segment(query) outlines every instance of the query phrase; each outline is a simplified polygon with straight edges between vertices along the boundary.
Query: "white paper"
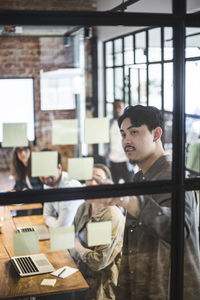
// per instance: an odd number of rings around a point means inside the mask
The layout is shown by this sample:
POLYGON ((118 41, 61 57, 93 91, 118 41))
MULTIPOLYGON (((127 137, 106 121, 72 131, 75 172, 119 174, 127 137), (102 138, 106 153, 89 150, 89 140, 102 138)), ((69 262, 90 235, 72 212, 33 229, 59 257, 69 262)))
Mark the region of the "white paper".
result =
POLYGON ((55 283, 56 283, 56 279, 43 279, 40 285, 43 286, 50 286, 54 287, 55 283))
POLYGON ((74 225, 70 225, 72 226, 66 226, 54 228, 50 228, 50 242, 51 250, 53 251, 65 249, 69 249, 74 248, 74 242, 75 238, 74 225))
POLYGON ((56 176, 58 173, 58 152, 56 151, 42 151, 40 152, 32 152, 32 157, 31 161, 32 165, 31 172, 32 170, 32 177, 41 176, 56 176))
POLYGON ((52 125, 52 144, 55 145, 74 145, 78 143, 78 120, 76 119, 69 119, 67 120, 53 120, 52 125))
POLYGON ((103 222, 96 222, 88 223, 87 227, 88 235, 88 246, 93 246, 110 244, 111 242, 112 229, 112 225, 111 221, 107 221, 103 222))
POLYGON ((93 171, 94 159, 91 157, 86 157, 84 158, 69 158, 68 161, 68 174, 70 179, 83 180, 90 180, 92 177, 93 171))
POLYGON ((3 136, 2 147, 24 147, 28 146, 27 131, 27 124, 25 123, 4 123, 3 126, 3 136))
POLYGON ((89 118, 85 119, 85 143, 89 144, 108 143, 109 141, 109 119, 105 117, 103 118, 89 118))
POLYGON ((51 275, 53 275, 63 279, 69 276, 78 271, 78 269, 67 266, 65 266, 51 273, 51 275), (62 275, 61 273, 62 271, 62 275))

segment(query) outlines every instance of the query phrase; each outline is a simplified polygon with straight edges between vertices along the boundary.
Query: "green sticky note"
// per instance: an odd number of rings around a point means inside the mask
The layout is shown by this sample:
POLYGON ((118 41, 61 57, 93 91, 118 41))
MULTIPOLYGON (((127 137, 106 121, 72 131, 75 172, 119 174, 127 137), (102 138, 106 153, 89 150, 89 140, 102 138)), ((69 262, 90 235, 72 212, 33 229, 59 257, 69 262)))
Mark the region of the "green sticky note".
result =
POLYGON ((14 237, 13 235, 14 241, 14 254, 16 255, 20 255, 35 254, 39 253, 39 244, 38 235, 37 233, 33 231, 34 232, 20 232, 14 233, 14 237))
POLYGON ((94 246, 110 244, 111 242, 112 229, 112 225, 111 221, 104 221, 106 222, 102 222, 88 223, 87 227, 88 239, 88 246, 94 246))
POLYGON ((69 249, 74 248, 75 234, 74 230, 74 226, 73 225, 71 226, 54 228, 50 228, 50 241, 51 249, 52 251, 65 249, 69 249))
POLYGON ((87 158, 72 158, 68 159, 68 174, 70 179, 85 180, 90 180, 92 177, 93 171, 94 159, 91 157, 87 158))
POLYGON ((78 144, 78 120, 74 119, 69 119, 67 120, 53 120, 52 125, 52 144, 55 145, 73 145, 78 144))
POLYGON ((109 141, 109 119, 107 118, 89 118, 85 119, 85 143, 89 144, 108 143, 109 141))
POLYGON ((3 126, 3 137, 2 146, 5 147, 24 147, 28 146, 27 131, 27 124, 25 123, 4 123, 3 126))
POLYGON ((43 176, 57 176, 58 172, 58 152, 56 151, 43 151, 39 152, 32 152, 31 165, 31 171, 32 177, 43 176))

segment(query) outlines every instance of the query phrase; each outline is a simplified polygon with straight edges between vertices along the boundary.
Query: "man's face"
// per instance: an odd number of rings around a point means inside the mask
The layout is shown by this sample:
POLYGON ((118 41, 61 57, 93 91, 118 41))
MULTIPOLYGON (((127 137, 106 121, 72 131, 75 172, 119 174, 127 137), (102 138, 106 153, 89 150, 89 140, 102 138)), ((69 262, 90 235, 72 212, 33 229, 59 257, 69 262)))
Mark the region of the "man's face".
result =
POLYGON ((147 126, 143 125, 139 127, 133 127, 129 118, 125 118, 122 123, 120 130, 122 138, 122 144, 124 151, 131 163, 136 163, 138 164, 143 163, 154 153, 155 149, 154 134, 154 130, 152 130, 152 132, 149 131, 147 126))
POLYGON ((116 101, 118 102, 114 102, 113 106, 114 114, 114 118, 118 119, 123 113, 124 107, 124 103, 120 101, 116 101))
POLYGON ((62 168, 59 164, 58 168, 58 172, 57 176, 42 176, 41 175, 40 180, 42 183, 51 187, 57 187, 58 183, 59 184, 62 174, 62 168))

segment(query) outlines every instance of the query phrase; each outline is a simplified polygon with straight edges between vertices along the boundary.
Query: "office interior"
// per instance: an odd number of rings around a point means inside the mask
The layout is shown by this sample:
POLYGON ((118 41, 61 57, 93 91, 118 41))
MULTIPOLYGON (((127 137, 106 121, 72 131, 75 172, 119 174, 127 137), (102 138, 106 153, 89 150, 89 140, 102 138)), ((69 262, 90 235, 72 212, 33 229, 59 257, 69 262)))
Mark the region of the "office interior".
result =
MULTIPOLYGON (((0 299, 12 298, 65 299, 76 297, 83 299, 88 288, 87 283, 79 272, 74 273, 72 281, 77 281, 77 286, 65 278, 65 285, 59 277, 52 291, 46 287, 37 289, 43 278, 52 279, 51 274, 17 279, 18 275, 10 268, 6 271, 6 256, 20 255, 20 247, 24 247, 14 236, 18 227, 44 224, 43 207, 45 202, 91 199, 160 193, 172 193, 172 218, 171 283, 169 299, 183 299, 183 260, 184 192, 193 190, 199 200, 200 192, 200 106, 198 98, 199 92, 200 58, 200 4, 198 0, 150 1, 118 1, 114 0, 60 1, 30 2, 13 0, 0 3, 0 87, 1 93, 0 108, 0 162, 1 258, 5 266, 4 270, 11 279, 1 279, 1 285, 12 284, 15 288, 12 295, 5 288, 0 291, 0 299), (163 112, 165 122, 164 139, 164 149, 172 165, 171 180, 164 182, 145 182, 141 185, 134 184, 134 175, 138 170, 137 166, 130 166, 133 176, 133 182, 118 181, 118 183, 90 187, 84 184, 91 175, 93 164, 103 163, 108 166, 109 120, 113 118, 113 103, 116 98, 122 100, 126 106, 133 105, 155 106, 163 112), (11 169, 13 154, 16 147, 30 146, 31 152, 40 156, 36 163, 34 176, 46 176, 45 169, 49 167, 48 160, 45 164, 45 153, 42 149, 49 149, 50 155, 55 154, 54 169, 57 169, 57 152, 61 154, 62 171, 72 173, 71 178, 79 181, 81 186, 71 186, 67 188, 46 189, 42 188, 14 191, 15 179, 11 169), (70 142, 63 141, 62 129, 69 127, 70 142), (73 158, 79 158, 77 165, 73 165, 73 158), (21 133, 26 131, 25 144, 21 133), (177 197, 179 205, 173 200, 177 197), (23 289, 24 281, 28 286, 23 289), (29 282, 33 284, 32 290, 29 282)), ((77 268, 69 254, 65 262, 66 245, 56 239, 57 234, 52 231, 50 240, 36 242, 36 248, 32 252, 45 252, 56 269, 62 268, 67 261, 71 267, 77 268)), ((74 244, 73 228, 69 226, 63 234, 69 242, 69 250, 74 244)), ((103 223, 101 228, 108 239, 106 228, 103 223)), ((91 233, 93 241, 96 234, 91 233)), ((105 244, 103 237, 100 243, 105 244)), ((32 234, 31 239, 36 239, 32 234)))

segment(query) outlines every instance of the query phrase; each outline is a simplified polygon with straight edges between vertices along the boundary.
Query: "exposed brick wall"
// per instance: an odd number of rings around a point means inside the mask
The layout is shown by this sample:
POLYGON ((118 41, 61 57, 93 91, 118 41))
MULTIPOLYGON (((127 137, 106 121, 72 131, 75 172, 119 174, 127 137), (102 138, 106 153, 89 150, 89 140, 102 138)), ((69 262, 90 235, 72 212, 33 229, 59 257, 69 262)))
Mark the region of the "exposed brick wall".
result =
MULTIPOLYGON (((52 119, 73 118, 74 116, 74 111, 61 111, 57 112, 40 110, 40 70, 42 69, 46 71, 64 67, 73 67, 73 53, 72 49, 63 47, 63 38, 38 38, 22 37, 18 38, 12 37, 0 37, 0 77, 12 78, 13 77, 34 77, 34 93, 35 101, 34 105, 35 113, 36 128, 37 150, 51 145, 51 132, 50 127, 52 119)), ((96 10, 96 0, 22 0, 0 0, 0 10, 71 10, 96 10)), ((12 150, 0 149, 0 171, 3 170, 9 169, 10 159, 12 150)), ((65 156, 73 156, 73 146, 61 146, 60 148, 54 147, 62 152, 65 156)), ((86 94, 90 94, 88 90, 86 94)))
MULTIPOLYGON (((69 48, 64 48, 63 43, 63 38, 60 37, 56 38, 19 37, 2 37, 0 40, 0 77, 5 78, 22 77, 29 77, 34 78, 34 103, 36 131, 35 133, 37 145, 36 149, 40 149, 51 146, 51 123, 53 119, 65 119, 74 118, 75 113, 73 110, 63 111, 40 111, 40 70, 52 70, 60 68, 73 67, 73 51, 69 48)), ((10 164, 11 150, 9 149, 1 149, 0 154, 0 170, 4 170, 8 169, 10 164)), ((64 155, 73 156, 73 147, 69 146, 63 147, 59 148, 64 155)))
POLYGON ((97 5, 96 4, 96 0, 0 0, 0 9, 9 10, 96 10, 97 5))

